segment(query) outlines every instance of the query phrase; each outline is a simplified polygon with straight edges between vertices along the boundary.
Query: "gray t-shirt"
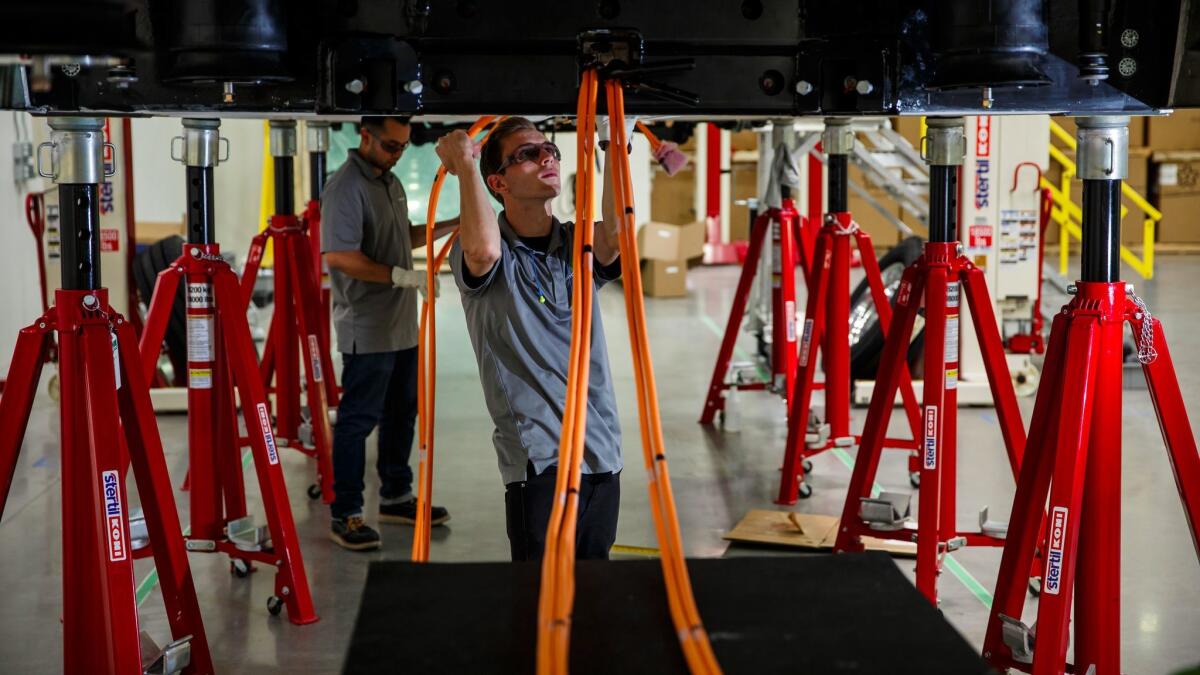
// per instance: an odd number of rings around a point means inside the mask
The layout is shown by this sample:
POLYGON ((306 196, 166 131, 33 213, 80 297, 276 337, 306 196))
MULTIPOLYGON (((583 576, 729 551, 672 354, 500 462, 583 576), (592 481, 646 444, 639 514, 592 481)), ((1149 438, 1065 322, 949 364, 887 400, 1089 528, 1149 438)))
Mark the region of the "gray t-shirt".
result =
MULTIPOLYGON (((571 334, 572 250, 573 224, 554 221, 546 253, 534 250, 517 236, 501 212, 501 257, 486 276, 468 280, 461 245, 456 241, 448 257, 461 295, 471 341, 477 358, 486 404, 494 423, 493 439, 504 484, 525 480, 528 461, 539 474, 557 462, 565 403, 571 334)), ((619 472, 622 467, 620 429, 598 300, 594 294, 588 410, 583 473, 619 472)), ((620 276, 620 260, 593 271, 595 288, 620 276)))
MULTIPOLYGON (((348 159, 330 178, 321 196, 321 252, 358 250, 378 263, 412 269, 413 261, 407 200, 402 185, 390 171, 376 177, 374 168, 353 149, 348 152, 348 159)), ((343 353, 380 353, 414 348, 417 343, 417 290, 409 288, 393 288, 391 283, 362 282, 336 270, 331 270, 334 327, 337 334, 337 349, 343 353)))

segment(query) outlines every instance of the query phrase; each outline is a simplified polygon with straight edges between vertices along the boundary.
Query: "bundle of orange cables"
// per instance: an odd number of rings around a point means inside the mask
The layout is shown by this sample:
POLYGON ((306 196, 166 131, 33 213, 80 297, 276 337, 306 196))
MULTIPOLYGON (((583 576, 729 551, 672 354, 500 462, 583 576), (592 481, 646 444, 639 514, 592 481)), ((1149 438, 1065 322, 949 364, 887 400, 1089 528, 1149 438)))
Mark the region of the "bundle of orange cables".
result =
MULTIPOLYGON (((655 382, 648 343, 635 231, 632 182, 625 132, 623 91, 619 82, 610 80, 605 85, 609 115, 613 192, 628 322, 632 344, 644 462, 649 478, 650 503, 659 544, 670 612, 690 672, 714 675, 721 672, 697 610, 683 554, 682 540, 670 485, 655 382)), ((558 483, 547 536, 539 603, 537 665, 539 675, 564 674, 568 672, 570 624, 574 587, 575 518, 584 445, 591 328, 592 283, 575 283, 573 290, 573 322, 567 398, 560 446, 558 483)), ((576 231, 573 263, 578 281, 592 279, 593 202, 592 185, 597 76, 591 70, 584 72, 578 107, 578 163, 576 231)))

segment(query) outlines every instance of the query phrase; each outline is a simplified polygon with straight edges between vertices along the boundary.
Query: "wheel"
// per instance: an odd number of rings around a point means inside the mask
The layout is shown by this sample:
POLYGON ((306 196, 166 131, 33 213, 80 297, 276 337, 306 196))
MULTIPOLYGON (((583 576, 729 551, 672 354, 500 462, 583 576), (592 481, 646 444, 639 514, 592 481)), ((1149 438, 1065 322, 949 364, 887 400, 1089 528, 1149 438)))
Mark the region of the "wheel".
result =
POLYGON ((322 494, 322 490, 319 484, 314 483, 309 486, 306 491, 309 498, 315 500, 321 498, 322 494))
POLYGON ((278 596, 270 596, 267 600, 267 609, 272 616, 277 616, 281 613, 283 606, 283 602, 278 596))
POLYGON ((231 571, 237 578, 245 578, 249 575, 251 571, 249 563, 243 559, 236 558, 231 560, 230 567, 231 567, 231 571))
POLYGON ((919 489, 920 485, 920 472, 910 472, 909 477, 909 481, 911 486, 915 489, 919 489))
MULTIPOLYGON (((173 235, 154 243, 135 255, 133 267, 133 279, 141 301, 149 309, 158 274, 167 268, 183 254, 184 240, 181 236, 173 235)), ((187 381, 187 370, 186 303, 185 296, 187 284, 181 282, 177 290, 164 339, 167 345, 167 351, 175 373, 174 384, 178 386, 185 386, 187 381)))
POLYGON ((803 470, 805 474, 812 473, 813 469, 813 462, 809 459, 804 459, 802 463, 803 470))
MULTIPOLYGON (((875 378, 884 344, 883 335, 867 280, 863 279, 852 292, 850 300, 850 317, 849 336, 851 347, 851 377, 855 380, 870 380, 875 378)), ((918 237, 909 237, 880 257, 879 264, 885 293, 894 304, 894 295, 899 286, 904 269, 917 260, 923 250, 923 240, 918 237)), ((908 360, 911 370, 916 359, 923 350, 923 330, 915 325, 908 352, 908 360)))
POLYGON ((1042 581, 1041 577, 1030 577, 1028 585, 1030 592, 1034 597, 1038 597, 1041 591, 1042 581))
POLYGON ((801 499, 806 499, 811 497, 813 493, 813 489, 811 485, 805 482, 799 486, 798 495, 801 499))

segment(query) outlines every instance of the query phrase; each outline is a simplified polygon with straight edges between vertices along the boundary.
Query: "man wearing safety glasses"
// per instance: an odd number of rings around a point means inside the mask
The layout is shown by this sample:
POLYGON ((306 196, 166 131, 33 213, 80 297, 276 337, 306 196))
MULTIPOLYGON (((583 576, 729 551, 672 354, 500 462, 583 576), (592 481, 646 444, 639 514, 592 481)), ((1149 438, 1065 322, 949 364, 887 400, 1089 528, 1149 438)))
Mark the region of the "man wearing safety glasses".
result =
MULTIPOLYGON (((412 249, 425 244, 425 227, 412 227, 403 186, 391 171, 409 143, 411 127, 406 117, 364 117, 360 124, 360 147, 349 152, 346 163, 330 177, 322 195, 322 252, 331 272, 334 325, 343 362, 342 393, 333 437, 334 501, 331 505, 331 540, 349 550, 372 550, 381 547, 380 535, 363 521, 363 500, 366 438, 379 426, 377 469, 381 483, 378 521, 413 524, 416 514, 410 460, 417 409, 417 292, 427 293, 425 272, 414 270, 412 249)), ((434 506, 431 524, 440 525, 450 519, 446 509, 434 506)), ((456 219, 436 224, 435 236, 440 238, 458 224, 456 219)))
MULTIPOLYGON (((494 422, 493 442, 505 487, 507 531, 513 560, 541 561, 558 468, 557 459, 565 402, 571 335, 572 241, 575 225, 558 221, 551 213, 551 201, 561 192, 560 151, 526 119, 514 117, 501 121, 482 148, 460 130, 440 138, 436 151, 449 172, 460 180, 461 226, 449 259, 461 296, 489 412, 494 422), (490 203, 488 193, 504 205, 498 216, 490 203)), ((576 551, 578 558, 606 559, 616 536, 620 496, 621 444, 619 424, 598 300, 594 300, 585 452, 579 498, 576 551)), ((604 221, 595 226, 593 283, 599 286, 620 276, 618 237, 606 178, 602 206, 604 221)))

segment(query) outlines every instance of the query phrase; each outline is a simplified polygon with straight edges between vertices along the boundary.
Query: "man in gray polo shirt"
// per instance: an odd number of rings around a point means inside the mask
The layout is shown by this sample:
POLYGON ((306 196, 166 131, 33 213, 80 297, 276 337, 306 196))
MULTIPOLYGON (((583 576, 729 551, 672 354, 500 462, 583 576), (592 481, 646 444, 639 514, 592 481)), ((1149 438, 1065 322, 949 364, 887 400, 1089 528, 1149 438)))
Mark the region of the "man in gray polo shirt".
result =
MULTIPOLYGON (((571 332, 571 286, 576 279, 572 266, 573 223, 561 223, 551 215, 550 203, 560 193, 559 152, 527 119, 513 117, 501 122, 481 149, 461 130, 440 138, 437 151, 448 171, 460 178, 461 233, 449 257, 462 300, 489 412, 494 422, 493 440, 505 489, 507 530, 513 560, 541 560, 556 481, 558 450, 565 404, 571 332), (504 204, 504 211, 497 217, 487 197, 489 192, 504 204)), ((622 467, 620 432, 598 299, 594 299, 586 440, 577 524, 576 557, 606 559, 615 539, 620 497, 619 474, 622 467)), ((619 276, 618 241, 606 180, 603 206, 606 224, 597 222, 593 247, 596 264, 592 282, 598 286, 619 276)))
MULTIPOLYGON (((331 271, 334 325, 343 362, 341 398, 334 433, 333 454, 335 499, 331 506, 333 541, 350 550, 374 550, 381 546, 379 534, 364 523, 362 514, 366 440, 374 427, 379 426, 377 469, 381 483, 379 521, 411 524, 416 521, 410 461, 417 407, 417 291, 426 294, 426 273, 413 269, 412 247, 425 245, 425 226, 414 227, 410 221, 404 189, 391 171, 408 144, 411 130, 407 117, 364 117, 360 125, 360 147, 349 152, 346 163, 330 177, 322 195, 322 251, 331 271)), ((439 525, 450 519, 446 509, 433 506, 432 525, 439 525)), ((457 219, 436 224, 435 237, 440 237, 457 225, 457 219)))

